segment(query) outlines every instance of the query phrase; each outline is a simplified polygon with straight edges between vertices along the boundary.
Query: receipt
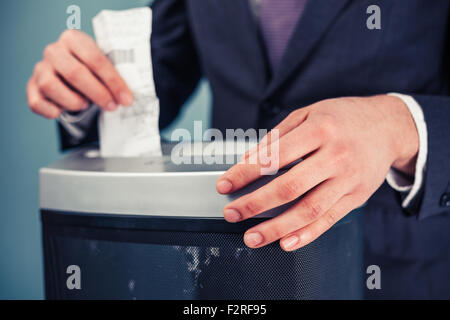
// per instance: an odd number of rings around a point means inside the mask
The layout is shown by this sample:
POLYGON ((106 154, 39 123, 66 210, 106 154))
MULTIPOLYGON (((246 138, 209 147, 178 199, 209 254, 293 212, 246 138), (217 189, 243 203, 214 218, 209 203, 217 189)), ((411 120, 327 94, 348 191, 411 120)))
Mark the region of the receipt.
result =
POLYGON ((129 107, 120 107, 115 111, 102 111, 99 118, 99 130, 100 150, 102 157, 121 157, 154 156, 161 155, 160 137, 158 124, 159 120, 159 101, 156 94, 153 76, 150 42, 152 23, 152 13, 149 7, 119 11, 102 10, 93 20, 93 27, 97 43, 100 48, 109 58, 134 94, 134 103, 129 107))

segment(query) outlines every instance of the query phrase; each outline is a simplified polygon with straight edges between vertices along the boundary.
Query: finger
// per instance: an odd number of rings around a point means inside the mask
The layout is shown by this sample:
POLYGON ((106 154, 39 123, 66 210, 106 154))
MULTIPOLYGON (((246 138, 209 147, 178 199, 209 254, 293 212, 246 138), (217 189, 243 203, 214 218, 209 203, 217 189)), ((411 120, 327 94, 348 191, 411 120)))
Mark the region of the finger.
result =
POLYGON ((303 161, 292 168, 286 173, 273 180, 267 184, 249 194, 243 196, 227 205, 224 209, 224 217, 229 222, 238 222, 249 218, 271 209, 290 202, 298 198, 305 193, 329 178, 336 169, 332 166, 328 165, 329 162, 328 155, 319 153, 303 161))
POLYGON ((322 142, 319 135, 316 132, 314 125, 306 121, 301 125, 288 133, 278 140, 278 144, 274 143, 261 149, 258 153, 257 157, 250 156, 249 161, 237 163, 220 177, 216 185, 217 189, 219 193, 228 193, 233 192, 243 187, 249 183, 257 179, 267 172, 267 162, 271 165, 275 171, 301 158, 319 148, 322 142))
POLYGON ((242 158, 242 162, 243 161, 248 158, 262 148, 274 142, 282 137, 289 132, 302 124, 306 119, 308 115, 308 108, 301 108, 303 109, 298 109, 289 114, 287 117, 271 130, 267 135, 263 137, 258 145, 246 152, 242 158))
POLYGON ((67 82, 96 104, 102 108, 111 111, 117 109, 117 105, 109 91, 88 69, 88 68, 81 63, 65 49, 59 45, 53 44, 46 48, 44 55, 46 60, 49 61, 59 75, 63 77, 67 82))
POLYGON ((41 92, 45 97, 68 110, 73 111, 78 111, 86 109, 89 105, 87 101, 78 94, 68 88, 54 72, 48 62, 42 62, 37 70, 36 77, 36 82, 41 92))
POLYGON ((308 195, 282 214, 264 222, 248 230, 244 236, 244 240, 247 246, 254 248, 264 246, 285 236, 318 220, 345 194, 345 186, 342 185, 342 181, 338 179, 331 179, 324 182, 316 188, 311 191, 308 195))
POLYGON ((303 228, 299 229, 284 237, 280 242, 282 249, 286 251, 293 251, 305 246, 318 238, 342 218, 360 205, 359 202, 356 202, 351 195, 347 195, 342 198, 320 218, 316 221, 303 228))
POLYGON ((43 116, 49 119, 54 119, 58 117, 61 113, 61 109, 54 104, 46 100, 41 94, 39 90, 34 77, 32 77, 29 81, 27 85, 27 99, 31 110, 35 113, 43 116))
POLYGON ((62 35, 62 41, 68 45, 70 52, 76 56, 81 61, 100 79, 113 95, 116 101, 123 105, 128 106, 132 104, 133 100, 133 94, 123 79, 119 74, 114 66, 110 61, 103 53, 92 38, 85 33, 77 31, 72 32, 68 31, 62 35))

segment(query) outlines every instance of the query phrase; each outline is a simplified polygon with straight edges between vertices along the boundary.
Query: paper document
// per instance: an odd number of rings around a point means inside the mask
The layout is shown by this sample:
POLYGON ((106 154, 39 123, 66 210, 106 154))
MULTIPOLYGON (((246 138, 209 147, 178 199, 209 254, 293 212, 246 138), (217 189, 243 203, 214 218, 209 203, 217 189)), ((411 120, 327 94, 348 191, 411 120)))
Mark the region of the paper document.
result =
POLYGON ((93 27, 97 43, 100 48, 109 58, 134 94, 134 104, 129 107, 120 107, 115 111, 102 111, 99 120, 99 131, 100 149, 102 157, 119 157, 152 156, 161 155, 160 137, 158 124, 159 120, 159 101, 156 94, 153 76, 150 42, 152 23, 152 13, 149 7, 120 11, 103 10, 93 20, 93 27))

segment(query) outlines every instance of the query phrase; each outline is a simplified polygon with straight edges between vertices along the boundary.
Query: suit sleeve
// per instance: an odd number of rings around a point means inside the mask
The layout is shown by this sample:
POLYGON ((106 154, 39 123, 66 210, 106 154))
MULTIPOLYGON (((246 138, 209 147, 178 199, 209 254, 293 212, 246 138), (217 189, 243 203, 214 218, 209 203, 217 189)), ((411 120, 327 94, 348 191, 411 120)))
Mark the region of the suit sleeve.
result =
MULTIPOLYGON (((164 128, 174 120, 182 106, 198 85, 202 73, 194 42, 191 33, 188 14, 184 0, 155 0, 151 5, 153 15, 151 45, 154 78, 157 95, 160 101, 160 128, 164 128)), ((97 117, 95 117, 85 129, 84 139, 75 139, 62 124, 58 124, 60 135, 60 145, 62 150, 73 148, 98 141, 97 117)))
POLYGON ((428 149, 427 156, 424 180, 420 191, 411 202, 407 209, 411 213, 417 215, 420 220, 440 214, 450 214, 450 201, 445 199, 450 196, 449 185, 450 187, 450 97, 446 96, 437 96, 413 95, 414 99, 419 103, 422 109, 427 128, 428 149))
POLYGON ((160 114, 160 127, 163 128, 169 124, 177 115, 181 107, 196 88, 202 75, 201 69, 190 27, 188 13, 184 0, 155 0, 152 5, 153 13, 153 30, 151 42, 154 75, 157 94, 159 98, 161 107, 160 114))

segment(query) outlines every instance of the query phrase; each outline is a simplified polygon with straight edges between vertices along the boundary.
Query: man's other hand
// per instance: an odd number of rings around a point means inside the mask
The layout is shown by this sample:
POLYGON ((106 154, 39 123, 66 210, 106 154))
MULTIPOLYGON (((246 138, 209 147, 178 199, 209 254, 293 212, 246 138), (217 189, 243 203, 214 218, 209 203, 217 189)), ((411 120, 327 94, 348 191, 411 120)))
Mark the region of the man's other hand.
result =
POLYGON ((259 248, 280 239, 280 246, 288 252, 304 246, 317 238, 347 214, 367 201, 383 182, 390 168, 394 167, 408 174, 413 174, 419 146, 418 133, 413 119, 408 109, 401 99, 392 96, 383 95, 365 98, 341 98, 326 100, 294 111, 265 137, 256 148, 245 155, 242 161, 231 168, 217 181, 217 190, 223 194, 234 192, 260 177, 263 164, 259 161, 246 161, 257 153, 259 159, 268 154, 272 143, 278 143, 277 161, 279 169, 300 159, 304 159, 283 174, 257 190, 241 197, 228 204, 224 209, 225 219, 230 222, 238 222, 255 216, 268 210, 293 201, 301 196, 305 196, 280 215, 253 227, 245 233, 244 238, 246 245, 252 248, 259 248))

